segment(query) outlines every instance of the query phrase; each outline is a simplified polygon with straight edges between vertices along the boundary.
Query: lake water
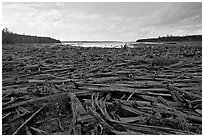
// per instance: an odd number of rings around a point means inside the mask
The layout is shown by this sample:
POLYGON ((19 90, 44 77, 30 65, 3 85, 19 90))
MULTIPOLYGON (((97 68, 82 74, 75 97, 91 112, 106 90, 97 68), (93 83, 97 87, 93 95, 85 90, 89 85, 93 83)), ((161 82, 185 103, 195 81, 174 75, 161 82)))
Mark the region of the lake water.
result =
POLYGON ((114 48, 112 47, 116 48, 120 48, 124 46, 126 44, 131 47, 133 47, 133 45, 138 45, 145 44, 143 45, 154 44, 160 44, 162 43, 148 42, 62 42, 63 45, 67 45, 68 44, 72 46, 76 46, 89 47, 99 47, 114 48))
POLYGON ((84 42, 86 43, 80 42, 62 42, 63 45, 67 45, 68 44, 72 46, 76 46, 89 47, 105 47, 109 48, 112 47, 116 47, 117 48, 118 47, 119 48, 124 45, 125 45, 126 42, 84 42))

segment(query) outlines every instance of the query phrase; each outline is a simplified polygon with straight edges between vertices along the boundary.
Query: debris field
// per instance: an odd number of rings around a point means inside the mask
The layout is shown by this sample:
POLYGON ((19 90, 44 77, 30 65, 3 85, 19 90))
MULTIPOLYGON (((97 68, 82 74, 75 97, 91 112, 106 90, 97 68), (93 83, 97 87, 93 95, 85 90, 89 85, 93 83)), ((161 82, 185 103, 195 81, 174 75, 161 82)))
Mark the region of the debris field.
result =
POLYGON ((68 45, 60 45, 46 44, 42 45, 32 44, 28 44, 2 45, 2 134, 5 135, 76 135, 133 135, 156 134, 168 135, 181 134, 189 135, 194 134, 202 134, 202 43, 192 42, 184 43, 156 45, 140 45, 134 48, 111 48, 89 47, 76 47, 68 45))

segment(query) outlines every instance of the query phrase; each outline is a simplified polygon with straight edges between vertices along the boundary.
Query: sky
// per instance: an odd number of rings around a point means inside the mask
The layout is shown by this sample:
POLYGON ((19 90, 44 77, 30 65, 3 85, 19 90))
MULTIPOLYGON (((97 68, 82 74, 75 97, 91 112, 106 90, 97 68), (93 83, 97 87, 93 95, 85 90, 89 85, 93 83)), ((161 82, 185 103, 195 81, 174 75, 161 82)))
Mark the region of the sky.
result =
POLYGON ((202 34, 202 2, 172 2, 163 2, 165 3, 157 2, 116 2, 75 2, 27 2, 29 3, 21 2, 2 2, 2 24, 3 28, 6 27, 11 31, 15 33, 51 37, 62 41, 75 40, 109 40, 130 41, 134 41, 138 39, 171 35, 193 35, 202 34))

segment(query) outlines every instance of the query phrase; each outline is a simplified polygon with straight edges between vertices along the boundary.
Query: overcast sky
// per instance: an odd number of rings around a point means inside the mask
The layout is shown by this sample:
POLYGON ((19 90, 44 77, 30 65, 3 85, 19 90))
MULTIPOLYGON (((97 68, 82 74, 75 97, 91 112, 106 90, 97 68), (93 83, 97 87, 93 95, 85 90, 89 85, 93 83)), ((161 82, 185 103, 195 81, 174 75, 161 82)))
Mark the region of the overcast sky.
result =
POLYGON ((183 3, 148 3, 141 3, 137 2, 131 3, 126 3, 122 2, 114 3, 65 3, 59 2, 61 3, 2 3, 3 26, 16 33, 25 34, 44 36, 47 36, 62 40, 112 40, 133 41, 140 38, 154 37, 170 35, 179 35, 202 34, 202 3, 191 3, 187 2, 183 3))

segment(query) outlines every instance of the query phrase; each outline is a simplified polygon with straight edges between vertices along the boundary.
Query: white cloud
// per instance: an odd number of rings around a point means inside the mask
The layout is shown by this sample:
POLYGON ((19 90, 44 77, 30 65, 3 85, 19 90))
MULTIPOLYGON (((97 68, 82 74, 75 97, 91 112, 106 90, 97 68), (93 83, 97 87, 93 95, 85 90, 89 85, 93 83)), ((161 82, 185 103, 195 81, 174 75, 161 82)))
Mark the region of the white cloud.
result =
POLYGON ((137 38, 156 37, 164 35, 172 35, 201 34, 202 26, 202 16, 201 9, 199 9, 199 4, 171 3, 167 3, 151 4, 134 3, 122 5, 118 2, 115 6, 114 3, 109 4, 83 3, 63 3, 58 2, 54 3, 3 3, 3 23, 4 27, 7 27, 12 31, 20 33, 49 36, 63 40, 82 40, 89 39, 98 40, 102 39, 111 40, 136 40, 137 38))

